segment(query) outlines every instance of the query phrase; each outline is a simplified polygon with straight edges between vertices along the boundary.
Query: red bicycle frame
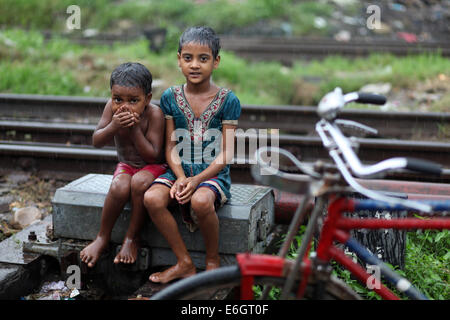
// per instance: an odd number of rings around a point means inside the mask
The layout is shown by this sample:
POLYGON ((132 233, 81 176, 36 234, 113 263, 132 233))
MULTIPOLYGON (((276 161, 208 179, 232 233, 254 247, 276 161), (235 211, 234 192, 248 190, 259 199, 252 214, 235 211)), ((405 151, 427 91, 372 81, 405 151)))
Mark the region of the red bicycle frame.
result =
MULTIPOLYGON (((450 229, 450 218, 431 218, 423 220, 418 218, 382 219, 369 218, 361 219, 343 217, 343 212, 352 212, 369 209, 374 210, 384 209, 393 210, 407 210, 400 205, 389 205, 375 200, 356 200, 348 198, 339 198, 331 202, 328 208, 328 213, 323 226, 318 243, 316 259, 322 263, 329 263, 332 258, 346 268, 362 282, 366 283, 372 275, 365 270, 334 245, 335 240, 351 248, 354 252, 363 257, 365 261, 379 266, 383 274, 401 291, 414 298, 426 298, 405 279, 399 276, 350 237, 349 231, 353 229, 450 229)), ((253 292, 252 288, 254 276, 261 276, 284 277, 289 270, 288 261, 278 256, 272 256, 261 254, 247 254, 237 254, 237 260, 242 274, 241 289, 241 299, 253 299, 253 292)), ((302 279, 296 296, 302 298, 311 270, 311 262, 308 249, 303 259, 302 268, 302 279)), ((400 299, 392 291, 379 282, 379 279, 374 279, 378 282, 372 287, 375 292, 385 299, 400 299)), ((435 211, 450 211, 450 201, 429 201, 435 211)))

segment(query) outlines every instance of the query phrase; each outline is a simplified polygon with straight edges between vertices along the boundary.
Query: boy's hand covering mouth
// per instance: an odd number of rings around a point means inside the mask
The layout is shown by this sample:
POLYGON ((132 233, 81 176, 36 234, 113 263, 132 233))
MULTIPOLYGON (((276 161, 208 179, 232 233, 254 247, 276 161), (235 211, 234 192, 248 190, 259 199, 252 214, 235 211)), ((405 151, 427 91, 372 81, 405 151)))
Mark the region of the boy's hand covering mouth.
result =
POLYGON ((119 109, 118 107, 114 113, 117 114, 124 112, 130 112, 129 108, 126 106, 120 106, 119 109))
POLYGON ((134 119, 134 124, 139 124, 140 120, 140 115, 138 113, 134 112, 132 113, 134 118, 133 121, 134 119))
POLYGON ((123 112, 132 112, 132 111, 129 107, 124 105, 120 106, 120 107, 116 105, 112 105, 112 108, 113 114, 117 114, 123 112))
POLYGON ((121 107, 117 109, 113 116, 114 121, 121 127, 126 128, 132 127, 135 123, 139 123, 139 117, 136 117, 137 114, 130 111, 128 107, 122 106, 121 107))

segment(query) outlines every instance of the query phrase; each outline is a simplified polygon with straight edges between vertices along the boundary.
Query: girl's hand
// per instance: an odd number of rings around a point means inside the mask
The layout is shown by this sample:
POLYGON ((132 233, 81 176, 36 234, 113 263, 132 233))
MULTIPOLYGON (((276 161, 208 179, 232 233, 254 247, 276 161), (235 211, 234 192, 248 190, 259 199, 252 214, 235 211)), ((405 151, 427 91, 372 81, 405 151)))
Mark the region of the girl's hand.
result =
POLYGON ((175 198, 176 194, 179 194, 184 188, 184 181, 188 178, 184 177, 181 177, 177 179, 170 190, 170 198, 173 199, 175 198))
POLYGON ((181 192, 177 192, 175 195, 176 200, 181 204, 184 204, 190 201, 191 198, 197 187, 200 183, 202 181, 199 181, 197 177, 193 176, 195 177, 190 177, 185 179, 183 182, 183 188, 181 192))

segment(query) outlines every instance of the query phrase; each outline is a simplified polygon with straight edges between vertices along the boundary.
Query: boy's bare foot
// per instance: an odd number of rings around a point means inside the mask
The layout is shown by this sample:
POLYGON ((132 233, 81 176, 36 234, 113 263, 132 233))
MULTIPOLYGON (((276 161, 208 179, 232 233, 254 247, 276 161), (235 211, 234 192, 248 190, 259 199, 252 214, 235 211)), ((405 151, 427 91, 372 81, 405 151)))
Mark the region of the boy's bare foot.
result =
POLYGON ((157 272, 150 275, 149 280, 156 283, 161 283, 165 284, 175 279, 188 277, 194 275, 196 272, 195 264, 194 266, 192 262, 190 263, 179 263, 162 272, 157 272))
POLYGON ((114 259, 114 263, 116 264, 120 263, 131 264, 135 262, 136 260, 139 247, 139 241, 136 239, 125 238, 122 244, 121 249, 114 259))
POLYGON ((83 249, 80 253, 80 257, 82 262, 86 263, 90 268, 94 267, 97 261, 102 253, 106 248, 108 245, 109 241, 102 237, 98 237, 97 235, 96 239, 83 249))
POLYGON ((206 261, 206 267, 205 271, 207 271, 219 268, 220 266, 220 257, 215 257, 217 258, 207 258, 206 261))

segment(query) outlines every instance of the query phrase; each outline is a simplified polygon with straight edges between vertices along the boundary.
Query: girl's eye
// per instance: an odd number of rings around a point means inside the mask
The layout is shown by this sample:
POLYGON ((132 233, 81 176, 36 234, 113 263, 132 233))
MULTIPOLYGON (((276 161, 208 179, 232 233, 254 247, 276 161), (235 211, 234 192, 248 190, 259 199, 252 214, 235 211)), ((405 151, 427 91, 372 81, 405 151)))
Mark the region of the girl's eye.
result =
POLYGON ((203 62, 206 62, 208 59, 208 57, 202 57, 199 59, 203 62))
POLYGON ((184 56, 184 60, 186 61, 190 61, 191 59, 191 57, 189 56, 184 56))
POLYGON ((116 103, 120 103, 122 100, 119 98, 114 98, 114 102, 116 103))
POLYGON ((134 104, 138 102, 138 100, 136 99, 132 99, 131 102, 132 103, 134 104))

